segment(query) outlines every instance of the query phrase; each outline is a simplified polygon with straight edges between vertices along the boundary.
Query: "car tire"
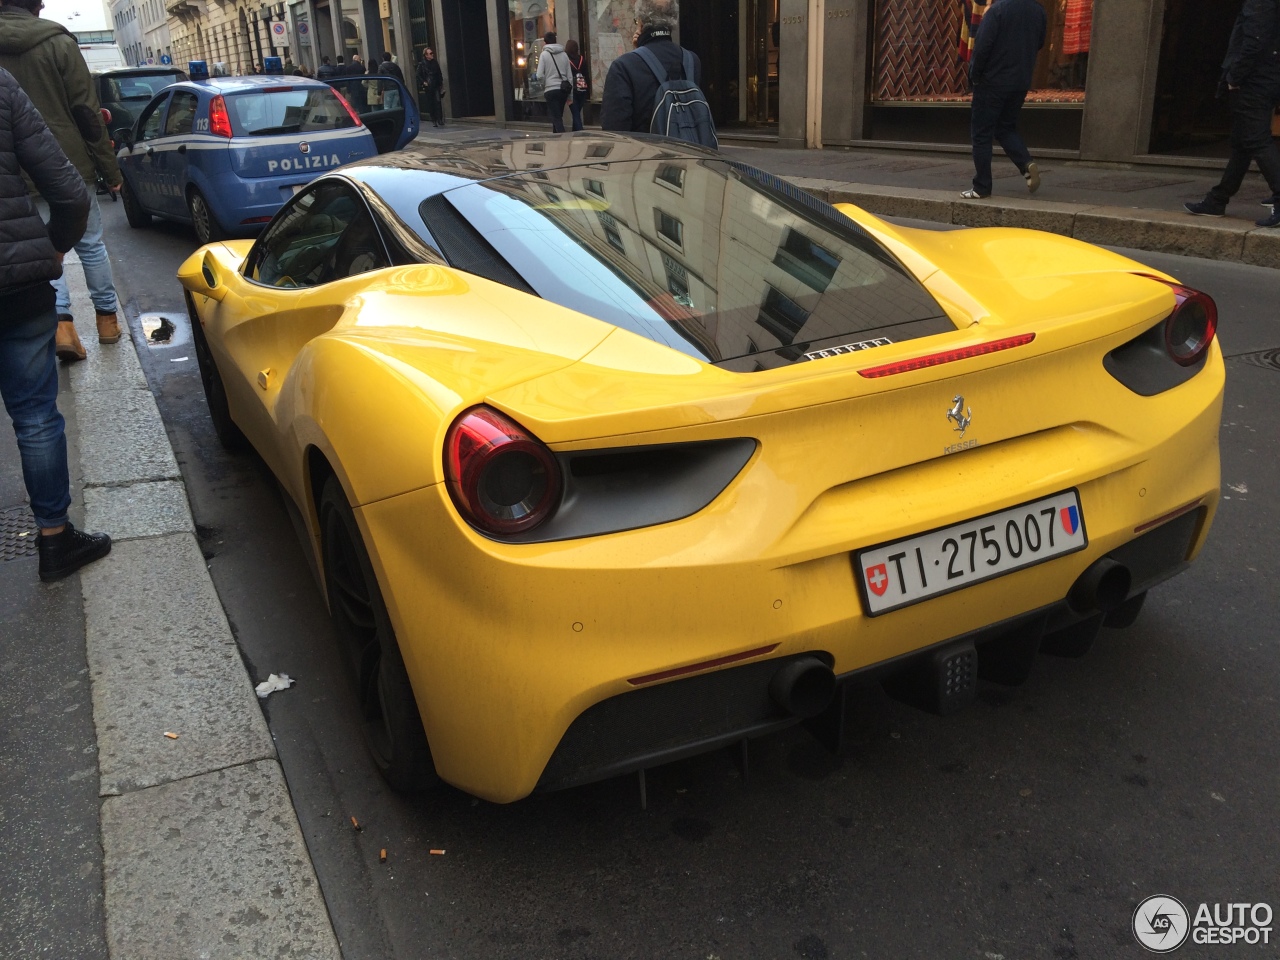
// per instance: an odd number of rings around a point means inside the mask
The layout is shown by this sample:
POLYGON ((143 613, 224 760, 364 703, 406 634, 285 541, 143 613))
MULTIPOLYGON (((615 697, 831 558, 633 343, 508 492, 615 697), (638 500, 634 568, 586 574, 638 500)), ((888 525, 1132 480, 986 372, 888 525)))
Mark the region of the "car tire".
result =
POLYGON ((143 208, 126 179, 121 186, 120 193, 127 221, 131 228, 143 228, 149 226, 152 221, 152 215, 143 208))
POLYGON ((224 239, 227 235, 221 226, 203 194, 197 187, 191 187, 188 196, 188 205, 192 223, 198 242, 202 245, 224 239))
POLYGON ((325 585, 330 611, 361 709, 365 739, 375 764, 385 781, 397 792, 414 793, 429 789, 439 782, 413 691, 359 527, 339 481, 331 476, 325 481, 319 506, 325 585))
POLYGON ((189 302, 188 309, 193 336, 194 347, 211 420, 220 444, 229 452, 244 451, 249 445, 247 439, 231 417, 225 387, 211 352, 200 320, 189 302))

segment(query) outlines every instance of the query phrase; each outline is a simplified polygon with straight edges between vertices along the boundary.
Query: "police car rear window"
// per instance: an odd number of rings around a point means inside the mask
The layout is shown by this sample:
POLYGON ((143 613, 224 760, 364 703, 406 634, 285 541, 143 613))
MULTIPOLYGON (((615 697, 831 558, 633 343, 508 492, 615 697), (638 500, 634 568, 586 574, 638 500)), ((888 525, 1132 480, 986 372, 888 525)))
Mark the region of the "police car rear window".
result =
POLYGON ((253 136, 301 133, 354 127, 355 121, 339 99, 329 87, 307 87, 237 93, 226 97, 234 134, 238 136, 253 136))

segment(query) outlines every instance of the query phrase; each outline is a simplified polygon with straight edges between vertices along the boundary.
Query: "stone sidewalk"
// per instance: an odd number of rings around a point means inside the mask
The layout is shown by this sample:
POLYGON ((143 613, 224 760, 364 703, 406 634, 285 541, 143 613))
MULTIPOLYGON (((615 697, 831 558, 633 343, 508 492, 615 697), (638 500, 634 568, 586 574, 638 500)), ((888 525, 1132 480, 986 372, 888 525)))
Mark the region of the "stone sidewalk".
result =
MULTIPOLYGON (((83 490, 84 528, 113 535, 113 553, 79 573, 79 586, 96 743, 99 805, 88 814, 100 820, 105 942, 110 957, 125 960, 262 957, 339 960, 339 949, 267 725, 200 551, 177 463, 123 318, 120 344, 100 347, 91 333, 93 313, 79 265, 66 258, 74 309, 89 358, 68 368, 59 404, 78 436, 79 457, 72 461, 73 484, 83 490)), ((42 587, 49 614, 72 595, 54 585, 42 587)), ((29 931, 25 944, 57 943, 56 935, 29 931)), ((59 913, 54 903, 46 921, 55 927, 59 913)))

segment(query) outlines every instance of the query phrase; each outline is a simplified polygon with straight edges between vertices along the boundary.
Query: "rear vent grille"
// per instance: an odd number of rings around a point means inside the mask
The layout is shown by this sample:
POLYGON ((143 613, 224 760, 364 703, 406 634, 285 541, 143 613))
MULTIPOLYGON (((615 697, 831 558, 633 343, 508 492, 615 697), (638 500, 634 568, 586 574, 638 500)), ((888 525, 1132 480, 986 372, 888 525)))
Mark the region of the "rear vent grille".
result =
POLYGON ((457 211, 444 194, 437 194, 421 203, 420 212, 426 224, 451 266, 530 294, 537 294, 467 220, 457 211))

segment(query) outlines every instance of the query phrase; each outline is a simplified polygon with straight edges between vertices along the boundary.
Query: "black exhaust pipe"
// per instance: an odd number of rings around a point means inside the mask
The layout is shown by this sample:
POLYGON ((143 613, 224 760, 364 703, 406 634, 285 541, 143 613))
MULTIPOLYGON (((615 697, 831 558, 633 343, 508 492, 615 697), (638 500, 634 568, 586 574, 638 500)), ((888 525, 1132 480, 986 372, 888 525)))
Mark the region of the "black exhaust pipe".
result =
POLYGON ((1132 583, 1131 573, 1126 566, 1108 557, 1103 557, 1092 564, 1081 574, 1068 593, 1068 604, 1075 613, 1085 615, 1099 613, 1105 614, 1117 609, 1127 600, 1132 583))
POLYGON ((769 694, 774 703, 791 715, 806 719, 817 716, 829 705, 835 693, 836 683, 834 672, 826 663, 815 657, 803 657, 786 664, 775 673, 769 685, 769 694))

